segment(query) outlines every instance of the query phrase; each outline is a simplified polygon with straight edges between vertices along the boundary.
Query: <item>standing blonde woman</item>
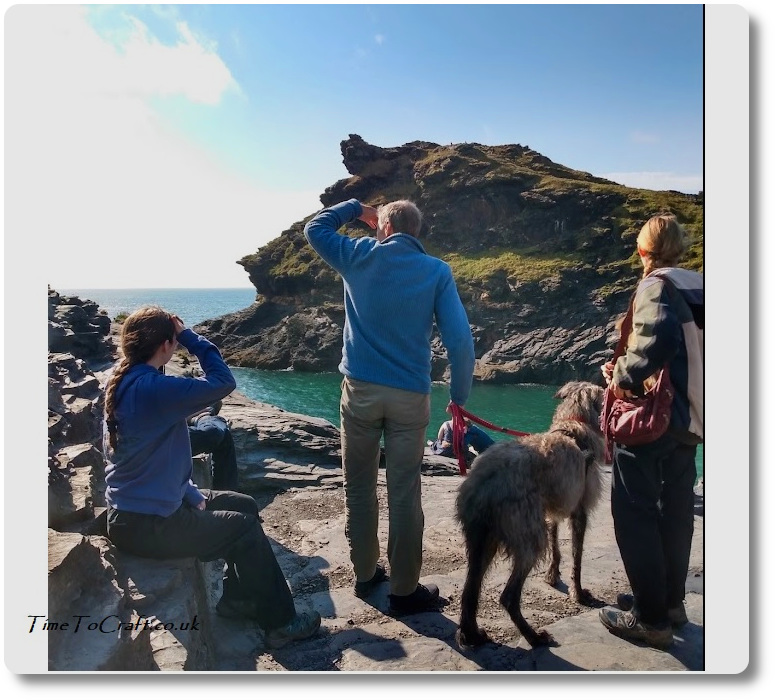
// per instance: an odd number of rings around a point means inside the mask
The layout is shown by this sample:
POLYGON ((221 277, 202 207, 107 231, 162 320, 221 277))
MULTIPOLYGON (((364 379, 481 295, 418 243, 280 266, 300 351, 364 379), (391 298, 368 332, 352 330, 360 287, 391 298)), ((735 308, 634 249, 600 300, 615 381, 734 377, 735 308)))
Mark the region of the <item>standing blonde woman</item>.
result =
POLYGON ((673 215, 656 215, 646 222, 637 239, 638 253, 645 272, 635 292, 632 326, 625 352, 613 363, 603 366, 603 376, 617 398, 642 394, 645 382, 667 364, 675 393, 668 433, 648 444, 627 447, 618 443, 614 450, 611 503, 616 538, 633 595, 620 595, 616 601, 621 610, 605 609, 600 611, 600 620, 614 635, 664 649, 673 643, 672 629, 687 623, 684 601, 693 530, 696 445, 703 439, 703 348, 704 302, 703 277, 698 273, 677 267, 689 244, 684 229, 673 215))
POLYGON ((139 556, 157 559, 195 557, 203 561, 225 559, 222 596, 215 610, 224 617, 255 619, 264 630, 267 645, 274 648, 316 633, 321 619, 315 611, 297 614, 290 591, 259 521, 257 505, 251 497, 231 491, 200 490, 192 481, 192 459, 186 418, 223 398, 236 388, 234 377, 214 344, 185 327, 181 319, 157 307, 144 307, 131 314, 124 322, 121 335, 122 358, 114 369, 105 389, 106 498, 108 505, 108 536, 118 549, 139 556), (164 375, 163 370, 179 344, 197 357, 205 376, 196 378, 164 375))

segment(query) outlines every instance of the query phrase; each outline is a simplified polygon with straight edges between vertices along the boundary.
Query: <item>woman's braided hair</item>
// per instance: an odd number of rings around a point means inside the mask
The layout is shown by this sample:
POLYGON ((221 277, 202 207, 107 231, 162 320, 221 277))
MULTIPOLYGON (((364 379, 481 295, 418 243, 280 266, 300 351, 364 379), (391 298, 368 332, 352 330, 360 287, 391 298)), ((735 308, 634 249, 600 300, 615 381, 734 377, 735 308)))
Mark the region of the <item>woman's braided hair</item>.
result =
POLYGON ((120 339, 121 357, 110 377, 105 390, 105 417, 108 430, 110 447, 115 451, 117 440, 117 423, 115 417, 115 402, 117 390, 120 382, 132 366, 144 363, 151 359, 163 342, 171 340, 175 337, 175 325, 172 315, 157 306, 145 306, 130 314, 123 323, 120 339))

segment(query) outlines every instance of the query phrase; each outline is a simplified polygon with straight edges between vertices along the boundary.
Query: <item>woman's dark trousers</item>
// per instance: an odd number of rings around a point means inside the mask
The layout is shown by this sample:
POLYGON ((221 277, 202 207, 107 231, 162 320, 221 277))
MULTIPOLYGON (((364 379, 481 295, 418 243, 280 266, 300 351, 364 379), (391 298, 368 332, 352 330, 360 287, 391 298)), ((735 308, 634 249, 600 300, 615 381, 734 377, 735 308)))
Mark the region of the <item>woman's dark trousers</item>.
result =
POLYGON ((195 557, 204 562, 222 558, 226 561, 223 582, 223 598, 246 600, 257 603, 257 620, 263 629, 272 629, 285 625, 295 617, 295 609, 291 593, 258 518, 258 509, 254 499, 243 494, 227 491, 211 491, 200 489, 206 500, 206 510, 202 511, 185 504, 168 517, 149 515, 109 509, 108 520, 108 536, 118 549, 138 556, 156 559, 195 557))
POLYGON ((694 522, 694 484, 696 477, 695 456, 697 447, 680 443, 667 434, 652 443, 637 447, 616 446, 614 457, 611 504, 616 538, 634 597, 634 613, 644 624, 661 625, 668 621, 667 610, 681 605, 684 600, 694 522))

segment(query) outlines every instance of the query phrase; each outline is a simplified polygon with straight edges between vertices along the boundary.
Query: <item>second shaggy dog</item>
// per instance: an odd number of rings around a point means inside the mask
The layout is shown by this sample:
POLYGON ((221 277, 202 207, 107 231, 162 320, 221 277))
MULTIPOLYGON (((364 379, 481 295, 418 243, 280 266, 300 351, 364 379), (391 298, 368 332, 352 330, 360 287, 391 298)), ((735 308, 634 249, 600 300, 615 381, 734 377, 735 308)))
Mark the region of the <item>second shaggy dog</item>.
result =
POLYGON ((556 409, 549 431, 512 441, 496 443, 475 459, 470 474, 461 484, 456 501, 456 515, 461 524, 466 543, 468 570, 462 596, 461 618, 457 638, 461 645, 479 645, 489 641, 486 632, 477 626, 477 611, 483 579, 496 553, 500 551, 511 559, 513 569, 499 600, 521 633, 531 646, 555 644, 553 637, 546 630, 535 631, 521 613, 521 596, 526 577, 551 547, 551 560, 544 580, 551 585, 558 584, 560 558, 557 531, 559 521, 570 518, 573 562, 570 597, 580 603, 589 605, 596 599, 580 586, 581 562, 588 515, 600 499, 602 480, 600 467, 604 459, 604 446, 599 424, 604 391, 593 383, 576 381, 566 384, 554 396, 562 400, 556 409))

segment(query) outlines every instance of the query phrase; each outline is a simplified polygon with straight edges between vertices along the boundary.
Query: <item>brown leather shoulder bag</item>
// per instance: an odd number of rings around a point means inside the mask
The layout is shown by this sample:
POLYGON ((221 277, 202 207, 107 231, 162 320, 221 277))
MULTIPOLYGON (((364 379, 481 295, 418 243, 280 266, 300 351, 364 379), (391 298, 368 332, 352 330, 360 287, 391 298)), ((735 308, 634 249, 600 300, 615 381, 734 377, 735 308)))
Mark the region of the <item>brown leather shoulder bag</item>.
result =
MULTIPOLYGON (((611 461, 613 442, 628 446, 643 445, 654 441, 663 435, 669 428, 674 390, 669 373, 669 368, 666 363, 658 372, 653 386, 641 397, 617 399, 610 388, 606 388, 600 426, 604 435, 606 444, 606 460, 611 461)), ((620 338, 614 353, 613 363, 625 352, 628 337, 631 331, 634 306, 634 294, 622 325, 620 338)), ((665 283, 672 287, 672 283, 665 277, 659 276, 665 283)))

